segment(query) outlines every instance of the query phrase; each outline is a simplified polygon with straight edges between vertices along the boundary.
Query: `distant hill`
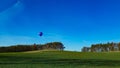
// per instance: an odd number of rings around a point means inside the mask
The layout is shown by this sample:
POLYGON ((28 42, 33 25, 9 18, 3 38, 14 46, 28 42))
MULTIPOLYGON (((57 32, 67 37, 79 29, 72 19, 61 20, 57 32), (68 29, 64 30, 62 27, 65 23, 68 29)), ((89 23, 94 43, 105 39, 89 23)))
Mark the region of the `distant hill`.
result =
POLYGON ((6 47, 0 47, 0 52, 21 52, 28 51, 41 50, 64 50, 65 47, 64 46, 61 42, 49 42, 51 43, 41 44, 37 44, 27 45, 23 44, 21 45, 17 45, 6 47))

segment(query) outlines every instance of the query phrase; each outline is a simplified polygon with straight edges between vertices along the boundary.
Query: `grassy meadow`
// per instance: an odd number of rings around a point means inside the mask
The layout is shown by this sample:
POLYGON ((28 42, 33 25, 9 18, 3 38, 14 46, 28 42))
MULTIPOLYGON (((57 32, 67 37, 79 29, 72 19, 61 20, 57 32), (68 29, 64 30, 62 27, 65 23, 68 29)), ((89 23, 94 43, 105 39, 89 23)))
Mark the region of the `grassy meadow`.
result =
POLYGON ((94 53, 90 52, 88 53, 77 52, 63 51, 31 51, 29 52, 21 52, 5 53, 0 53, 0 68, 120 68, 120 52, 114 52, 94 53))

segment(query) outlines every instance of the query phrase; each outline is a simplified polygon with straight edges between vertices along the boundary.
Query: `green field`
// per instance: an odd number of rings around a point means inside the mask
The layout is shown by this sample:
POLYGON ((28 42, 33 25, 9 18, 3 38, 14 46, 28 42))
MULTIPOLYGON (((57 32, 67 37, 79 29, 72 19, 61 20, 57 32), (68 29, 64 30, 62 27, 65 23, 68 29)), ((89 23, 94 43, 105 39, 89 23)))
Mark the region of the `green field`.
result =
POLYGON ((0 53, 0 68, 120 68, 120 52, 116 52, 96 53, 89 53, 91 52, 87 53, 76 52, 64 51, 32 51, 34 52, 30 51, 32 52, 24 52, 8 53, 0 53))

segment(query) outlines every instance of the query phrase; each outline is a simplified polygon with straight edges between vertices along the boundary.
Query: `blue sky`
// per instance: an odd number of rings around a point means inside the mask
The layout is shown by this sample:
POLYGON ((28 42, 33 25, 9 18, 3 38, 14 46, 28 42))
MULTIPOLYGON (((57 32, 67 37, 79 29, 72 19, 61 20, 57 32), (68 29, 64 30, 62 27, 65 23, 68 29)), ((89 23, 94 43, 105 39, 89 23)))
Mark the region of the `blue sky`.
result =
POLYGON ((32 43, 42 44, 48 42, 59 41, 63 43, 65 46, 67 51, 68 50, 75 50, 79 51, 83 46, 89 46, 92 44, 98 43, 115 42, 120 42, 120 1, 118 0, 0 0, 0 45, 2 46, 20 44, 34 44, 32 43), (45 34, 41 37, 38 36, 38 33, 42 31, 45 34))

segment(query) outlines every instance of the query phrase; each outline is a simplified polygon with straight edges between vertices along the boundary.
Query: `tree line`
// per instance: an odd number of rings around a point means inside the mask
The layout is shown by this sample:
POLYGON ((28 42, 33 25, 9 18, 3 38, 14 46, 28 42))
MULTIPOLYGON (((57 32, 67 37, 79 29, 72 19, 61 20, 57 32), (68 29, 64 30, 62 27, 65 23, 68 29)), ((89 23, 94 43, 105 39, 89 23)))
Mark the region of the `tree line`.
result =
POLYGON ((99 44, 92 44, 91 47, 84 47, 82 48, 82 52, 105 52, 116 51, 120 51, 120 41, 119 43, 115 43, 111 42, 110 44, 109 42, 107 43, 101 44, 103 43, 99 44))
POLYGON ((61 42, 51 42, 49 43, 43 44, 39 44, 25 45, 17 45, 5 47, 0 47, 0 52, 19 52, 30 51, 39 50, 50 49, 63 50, 64 50, 65 47, 64 46, 61 42))

